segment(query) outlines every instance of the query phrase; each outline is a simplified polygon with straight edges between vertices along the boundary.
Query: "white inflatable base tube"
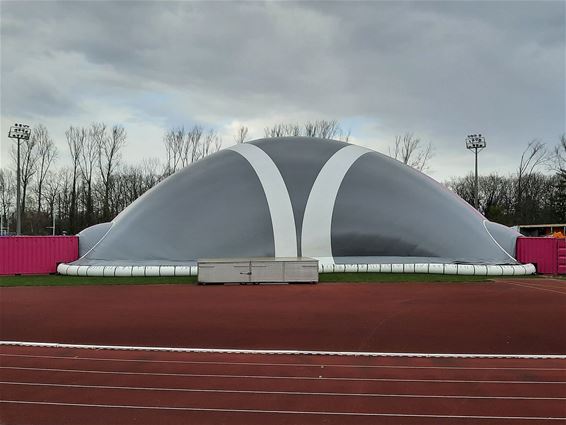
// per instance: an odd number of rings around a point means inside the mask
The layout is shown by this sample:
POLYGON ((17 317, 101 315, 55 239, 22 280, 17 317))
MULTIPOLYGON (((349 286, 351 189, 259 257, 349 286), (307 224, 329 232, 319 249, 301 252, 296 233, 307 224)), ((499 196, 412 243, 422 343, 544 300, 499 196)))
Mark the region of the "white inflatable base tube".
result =
MULTIPOLYGON (((534 264, 507 265, 444 264, 431 263, 405 264, 337 264, 320 262, 319 267, 319 273, 407 273, 459 275, 496 276, 516 276, 531 275, 537 273, 534 264)), ((198 276, 198 266, 95 266, 79 266, 62 263, 57 266, 57 272, 62 275, 81 276, 131 277, 135 276, 160 277, 183 276, 198 276)))
POLYGON ((415 264, 411 263, 405 264, 351 264, 345 265, 341 264, 319 263, 319 273, 346 273, 350 272, 361 273, 365 272, 380 273, 431 274, 492 276, 514 276, 531 275, 536 273, 536 267, 532 264, 506 265, 489 265, 457 264, 421 263, 415 264))

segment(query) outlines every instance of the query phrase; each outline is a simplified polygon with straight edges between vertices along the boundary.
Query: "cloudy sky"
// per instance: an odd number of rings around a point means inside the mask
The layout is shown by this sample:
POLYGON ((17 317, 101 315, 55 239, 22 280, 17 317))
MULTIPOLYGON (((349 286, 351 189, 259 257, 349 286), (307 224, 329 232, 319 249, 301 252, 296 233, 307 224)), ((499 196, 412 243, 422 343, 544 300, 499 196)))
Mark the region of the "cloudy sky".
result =
POLYGON ((473 166, 473 155, 464 149, 465 134, 480 132, 487 136, 488 149, 481 154, 481 170, 506 173, 515 168, 523 148, 534 137, 554 146, 566 127, 566 46, 565 1, 318 2, 173 2, 97 1, 33 1, 0 1, 1 23, 1 167, 9 166, 7 129, 15 122, 46 125, 60 149, 59 166, 67 159, 64 131, 70 125, 86 125, 93 121, 124 124, 129 134, 125 160, 132 163, 147 157, 165 157, 162 142, 164 129, 174 126, 200 124, 218 129, 226 146, 233 144, 234 129, 241 124, 248 126, 252 137, 261 137, 265 126, 278 122, 337 118, 352 133, 354 142, 386 153, 396 135, 409 131, 436 147, 430 174, 439 180, 469 172, 473 166))

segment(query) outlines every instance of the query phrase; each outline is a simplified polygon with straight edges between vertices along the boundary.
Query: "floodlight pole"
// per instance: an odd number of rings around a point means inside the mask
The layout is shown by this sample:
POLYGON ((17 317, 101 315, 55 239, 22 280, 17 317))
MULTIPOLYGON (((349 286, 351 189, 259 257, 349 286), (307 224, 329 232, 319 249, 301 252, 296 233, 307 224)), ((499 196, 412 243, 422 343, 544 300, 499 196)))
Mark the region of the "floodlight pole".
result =
POLYGON ((16 234, 21 236, 21 165, 20 160, 21 140, 29 140, 31 131, 28 125, 16 124, 10 128, 8 137, 17 139, 17 166, 16 177, 17 181, 16 208, 16 234))
POLYGON ((478 168, 478 149, 477 147, 473 150, 475 150, 475 175, 474 196, 474 205, 476 209, 479 209, 479 189, 478 168))
POLYGON ((21 171, 20 156, 21 142, 21 138, 17 137, 17 141, 17 197, 16 204, 17 202, 16 209, 16 233, 18 236, 21 235, 21 171))
POLYGON ((486 147, 485 137, 480 134, 475 134, 471 135, 468 135, 466 139, 466 148, 474 152, 475 156, 475 168, 474 191, 474 207, 479 211, 479 188, 478 165, 478 153, 486 147))

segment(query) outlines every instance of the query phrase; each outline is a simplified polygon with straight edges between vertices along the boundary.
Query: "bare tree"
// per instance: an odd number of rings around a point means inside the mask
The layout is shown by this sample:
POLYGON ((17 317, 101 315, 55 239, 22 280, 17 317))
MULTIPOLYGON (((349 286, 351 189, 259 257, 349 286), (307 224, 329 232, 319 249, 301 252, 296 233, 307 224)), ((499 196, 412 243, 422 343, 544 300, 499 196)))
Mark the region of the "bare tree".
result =
POLYGON ((47 128, 41 124, 34 128, 31 137, 36 138, 39 159, 38 160, 38 168, 37 183, 36 187, 37 191, 37 212, 41 213, 42 209, 43 189, 45 180, 53 161, 57 155, 57 149, 53 141, 50 137, 47 128))
POLYGON ((557 181, 555 186, 556 188, 556 193, 554 199, 554 209, 562 212, 558 215, 557 219, 562 222, 566 221, 566 134, 563 134, 558 145, 553 150, 552 164, 551 169, 556 172, 556 177, 557 181))
POLYGON ((234 141, 238 144, 243 143, 247 140, 248 136, 248 131, 249 131, 247 126, 240 125, 236 131, 236 133, 234 136, 234 141))
POLYGON ((350 136, 349 132, 345 132, 337 120, 319 120, 315 121, 309 121, 304 124, 304 135, 308 137, 316 137, 326 139, 337 139, 341 140, 348 141, 350 136))
POLYGON ((301 125, 300 124, 286 123, 279 123, 264 129, 265 137, 269 137, 273 138, 278 137, 294 136, 315 137, 326 139, 333 139, 345 141, 349 141, 350 133, 343 130, 339 122, 335 120, 318 120, 316 121, 308 121, 301 125))
POLYGON ((164 142, 167 155, 167 161, 165 171, 166 176, 174 173, 179 169, 187 166, 221 149, 222 141, 216 130, 212 129, 206 131, 202 126, 196 125, 188 131, 183 127, 168 130, 164 136, 164 142))
POLYGON ((264 130, 265 137, 275 138, 279 137, 294 136, 301 136, 301 128, 298 124, 284 123, 280 123, 274 125, 270 127, 266 127, 264 130))
POLYGON ((86 224, 89 225, 93 224, 93 181, 96 165, 99 159, 100 148, 104 142, 106 135, 106 124, 102 123, 92 123, 88 129, 86 138, 83 143, 81 151, 79 166, 80 166, 82 180, 86 190, 84 194, 84 200, 86 224))
POLYGON ((548 153, 545 144, 540 141, 535 139, 528 143, 527 147, 522 153, 520 162, 518 170, 518 175, 519 177, 530 174, 534 171, 540 166, 544 164, 548 161, 548 153))
POLYGON ((551 169, 557 172, 566 174, 566 134, 563 134, 560 138, 559 144, 555 147, 552 153, 551 162, 551 169))
POLYGON ((181 162, 182 167, 189 165, 199 160, 203 156, 201 144, 204 131, 203 126, 195 125, 191 130, 187 132, 184 142, 183 154, 181 162))
POLYGON ((474 189, 475 185, 474 181, 475 179, 473 174, 468 174, 463 177, 452 177, 449 181, 445 182, 445 186, 450 189, 467 202, 471 204, 474 202, 474 189))
POLYGON ((210 129, 206 134, 204 139, 202 143, 201 153, 201 157, 203 158, 211 154, 219 151, 222 145, 222 141, 220 136, 218 134, 214 129, 210 129))
POLYGON ((433 156, 433 149, 431 143, 423 144, 422 141, 411 133, 407 132, 402 136, 396 136, 393 152, 389 148, 389 156, 402 162, 420 171, 425 171, 429 169, 429 164, 430 160, 433 156))
POLYGON ((509 195, 512 189, 510 180, 495 173, 493 173, 486 176, 481 176, 480 197, 480 209, 487 218, 494 220, 498 219, 497 215, 500 214, 500 210, 510 210, 512 207, 511 198, 509 195))
POLYGON ((71 159, 71 177, 70 188, 69 211, 69 228, 71 233, 75 233, 77 224, 76 222, 77 206, 77 186, 80 173, 80 164, 83 146, 88 137, 88 133, 86 129, 71 126, 65 133, 71 159))
POLYGON ((534 140, 530 141, 522 154, 517 172, 516 201, 517 218, 522 222, 525 218, 525 213, 524 198, 525 188, 529 183, 530 178, 536 170, 539 167, 548 162, 548 154, 546 145, 539 140, 534 140))
POLYGON ((166 132, 163 139, 166 151, 167 159, 165 173, 168 175, 174 174, 181 164, 184 151, 186 134, 184 127, 173 129, 171 129, 166 132))
MULTIPOLYGON (((15 203, 15 193, 16 191, 15 176, 10 170, 0 169, 0 213, 2 217, 3 228, 4 227, 9 229, 9 221, 12 214, 12 209, 15 203)), ((4 229, 0 229, 0 234, 4 229)))
POLYGON ((146 158, 143 159, 140 167, 143 180, 142 184, 144 191, 148 190, 154 186, 161 181, 163 177, 158 171, 161 167, 161 161, 157 158, 146 158))
POLYGON ((45 199, 48 205, 50 215, 53 221, 56 214, 55 211, 58 203, 58 208, 60 213, 61 207, 61 190, 66 177, 61 174, 65 171, 59 169, 59 172, 50 172, 46 175, 45 182, 45 199))
POLYGON ((126 145, 126 132, 125 128, 119 125, 114 125, 111 130, 110 135, 98 138, 98 166, 104 190, 103 201, 103 221, 110 221, 110 212, 109 201, 113 185, 113 177, 121 158, 121 149, 126 145))

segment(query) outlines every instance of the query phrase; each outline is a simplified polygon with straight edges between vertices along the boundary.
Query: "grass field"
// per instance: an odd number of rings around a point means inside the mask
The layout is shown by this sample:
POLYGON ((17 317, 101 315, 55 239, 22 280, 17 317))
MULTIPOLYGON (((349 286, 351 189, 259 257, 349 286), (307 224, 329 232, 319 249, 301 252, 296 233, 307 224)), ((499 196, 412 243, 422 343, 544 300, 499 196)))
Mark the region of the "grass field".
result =
MULTIPOLYGON (((194 276, 174 277, 84 277, 56 275, 26 275, 22 276, 0 276, 0 287, 21 286, 60 286, 83 285, 120 285, 169 284, 196 284, 198 279, 194 276)), ((320 273, 320 282, 352 282, 369 283, 392 282, 445 282, 449 283, 482 282, 492 280, 492 277, 480 276, 462 276, 450 275, 416 274, 378 273, 320 273)))

